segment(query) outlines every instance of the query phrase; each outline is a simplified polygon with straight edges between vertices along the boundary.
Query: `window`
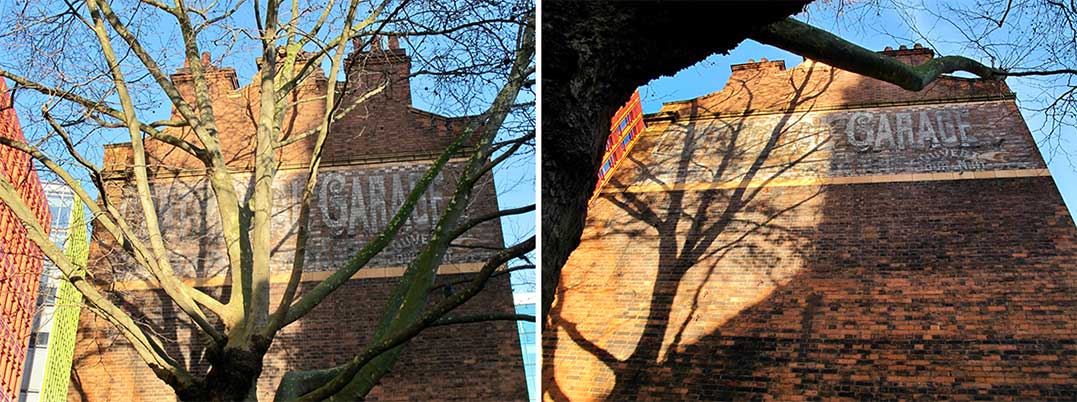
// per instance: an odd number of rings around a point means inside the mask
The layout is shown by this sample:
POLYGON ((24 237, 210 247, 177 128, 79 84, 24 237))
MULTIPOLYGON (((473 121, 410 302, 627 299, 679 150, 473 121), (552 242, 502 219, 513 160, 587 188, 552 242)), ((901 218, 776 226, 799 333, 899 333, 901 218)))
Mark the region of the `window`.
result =
MULTIPOLYGON (((37 306, 51 305, 55 305, 58 291, 58 287, 49 285, 44 285, 39 288, 39 292, 37 300, 37 306)), ((48 280, 43 278, 43 282, 48 280)))
POLYGON ((30 347, 47 347, 49 340, 49 332, 35 332, 30 335, 30 347))
POLYGON ((609 170, 612 164, 612 159, 604 163, 601 168, 599 174, 600 177, 604 177, 605 173, 609 170))
POLYGON ((50 212, 52 219, 51 226, 56 227, 67 227, 69 223, 70 206, 62 206, 50 205, 50 212))

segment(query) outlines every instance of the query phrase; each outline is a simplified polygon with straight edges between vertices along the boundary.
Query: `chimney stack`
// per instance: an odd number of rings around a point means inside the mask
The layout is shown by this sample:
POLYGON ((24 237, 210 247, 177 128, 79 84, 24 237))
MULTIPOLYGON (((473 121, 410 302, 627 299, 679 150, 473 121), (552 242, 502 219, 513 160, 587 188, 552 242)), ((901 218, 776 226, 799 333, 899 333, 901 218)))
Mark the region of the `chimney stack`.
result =
POLYGON ((925 47, 918 43, 915 43, 911 49, 904 45, 899 46, 897 51, 891 47, 887 47, 879 53, 885 55, 895 58, 904 63, 915 66, 933 59, 935 54, 933 50, 925 47))
POLYGON ((766 71, 781 71, 785 70, 785 64, 784 60, 780 60, 770 61, 763 57, 758 63, 753 59, 749 59, 748 63, 730 65, 731 71, 735 73, 739 71, 757 71, 761 70, 766 71))
POLYGON ((358 36, 355 36, 351 38, 351 39, 353 46, 353 52, 358 52, 362 51, 363 43, 362 39, 358 36))

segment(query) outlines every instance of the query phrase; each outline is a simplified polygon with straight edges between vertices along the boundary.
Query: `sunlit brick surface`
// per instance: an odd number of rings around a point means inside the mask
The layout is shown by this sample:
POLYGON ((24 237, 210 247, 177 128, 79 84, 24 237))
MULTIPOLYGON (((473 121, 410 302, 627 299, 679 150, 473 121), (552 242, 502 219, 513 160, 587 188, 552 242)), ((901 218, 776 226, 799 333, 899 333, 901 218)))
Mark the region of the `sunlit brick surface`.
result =
MULTIPOLYGON (((724 90, 696 99, 665 104, 591 207, 582 241, 564 268, 550 326, 543 332, 543 388, 547 400, 1077 400, 1077 231, 1004 82, 946 78, 917 93, 808 61, 788 70, 782 62, 764 61, 736 65, 724 90)), ((914 65, 933 56, 929 50, 920 48, 884 52, 914 65)))

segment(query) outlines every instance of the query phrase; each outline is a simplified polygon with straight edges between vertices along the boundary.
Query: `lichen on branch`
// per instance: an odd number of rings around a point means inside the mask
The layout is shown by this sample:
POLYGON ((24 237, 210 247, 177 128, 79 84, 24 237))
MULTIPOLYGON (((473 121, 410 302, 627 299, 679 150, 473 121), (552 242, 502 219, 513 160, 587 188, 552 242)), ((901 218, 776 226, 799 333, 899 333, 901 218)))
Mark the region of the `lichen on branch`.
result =
POLYGON ((852 43, 826 31, 788 17, 787 19, 767 25, 751 35, 751 39, 845 70, 894 84, 906 90, 920 91, 943 74, 961 71, 969 72, 983 79, 1001 79, 1008 75, 1006 71, 988 66, 971 59, 959 56, 947 56, 935 58, 916 66, 909 65, 891 57, 872 51, 852 43))

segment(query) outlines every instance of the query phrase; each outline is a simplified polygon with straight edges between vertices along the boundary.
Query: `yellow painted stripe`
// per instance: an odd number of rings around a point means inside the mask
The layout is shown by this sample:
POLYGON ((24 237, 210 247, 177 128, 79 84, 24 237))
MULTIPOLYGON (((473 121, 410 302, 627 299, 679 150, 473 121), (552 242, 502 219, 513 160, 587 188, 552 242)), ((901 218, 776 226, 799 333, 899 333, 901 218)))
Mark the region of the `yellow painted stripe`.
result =
POLYGON ((620 193, 625 192, 636 193, 678 191, 698 191, 739 188, 806 186, 907 182, 918 182, 981 179, 986 179, 1051 176, 1048 169, 1016 169, 1006 170, 966 172, 924 173, 814 178, 810 177, 798 178, 777 178, 770 180, 753 180, 746 183, 739 180, 724 182, 705 182, 679 183, 667 185, 661 184, 645 184, 614 188, 603 188, 602 193, 620 193))
MULTIPOLYGON (((368 279, 398 277, 403 275, 406 267, 402 266, 392 267, 373 267, 360 269, 351 279, 368 279)), ((194 278, 180 278, 184 283, 196 287, 216 287, 229 285, 231 281, 229 275, 217 275, 208 277, 194 278)), ((445 264, 439 267, 439 275, 474 273, 481 270, 483 263, 467 263, 463 264, 445 264)), ((114 283, 116 290, 143 290, 160 288, 156 281, 134 280, 132 281, 123 281, 114 283)), ((330 271, 303 272, 300 280, 304 282, 313 281, 321 281, 329 277, 334 272, 330 271)), ((287 283, 290 273, 281 272, 271 274, 270 283, 287 283)))
MULTIPOLYGON (((622 162, 626 160, 629 153, 634 147, 641 137, 642 132, 636 134, 625 147, 621 158, 615 161, 602 177, 599 183, 596 187, 597 189, 601 189, 612 179, 614 171, 622 162)), ((596 190, 589 201, 589 206, 603 191, 596 190)), ((612 153, 607 152, 606 157, 610 156, 612 153)), ((606 163, 604 159, 602 166, 606 163)), ((646 126, 643 130, 646 131, 646 126)))
MULTIPOLYGON (((619 133, 617 141, 613 144, 619 144, 623 141, 628 132, 642 119, 642 115, 639 115, 635 118, 619 133)), ((600 166, 605 164, 612 156, 613 152, 617 145, 615 145, 614 148, 608 149, 604 152, 604 155, 600 166)), ((643 131, 636 133, 637 137, 645 131, 646 131, 646 125, 643 131)), ((631 142, 635 142, 637 138, 635 136, 631 142)))

